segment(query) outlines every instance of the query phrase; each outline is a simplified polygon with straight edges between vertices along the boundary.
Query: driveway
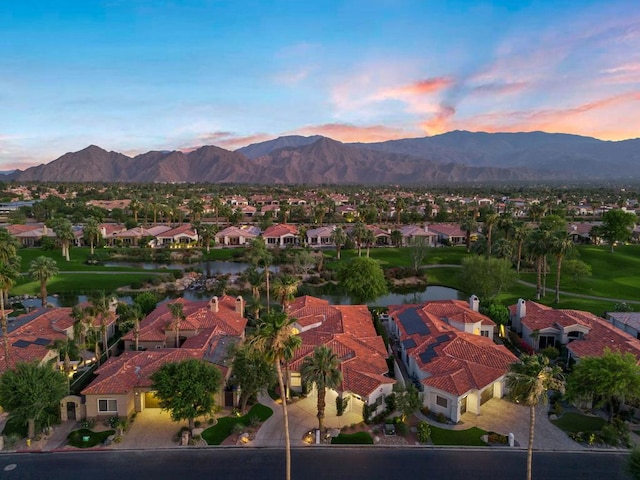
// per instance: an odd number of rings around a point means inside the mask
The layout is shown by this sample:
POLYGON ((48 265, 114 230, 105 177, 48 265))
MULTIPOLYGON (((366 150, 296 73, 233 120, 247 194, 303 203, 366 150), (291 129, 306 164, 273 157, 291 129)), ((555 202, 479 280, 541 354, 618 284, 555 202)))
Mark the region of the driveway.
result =
MULTIPOLYGON (((513 433, 518 446, 525 448, 528 446, 529 428, 529 407, 516 404, 503 399, 493 399, 488 401, 482 405, 480 415, 468 412, 462 415, 462 424, 455 428, 468 428, 475 426, 487 431, 491 431, 505 435, 513 433)), ((547 413, 548 407, 541 404, 536 408, 536 421, 534 437, 534 448, 538 450, 584 450, 585 448, 569 438, 566 433, 556 427, 549 421, 547 413)))

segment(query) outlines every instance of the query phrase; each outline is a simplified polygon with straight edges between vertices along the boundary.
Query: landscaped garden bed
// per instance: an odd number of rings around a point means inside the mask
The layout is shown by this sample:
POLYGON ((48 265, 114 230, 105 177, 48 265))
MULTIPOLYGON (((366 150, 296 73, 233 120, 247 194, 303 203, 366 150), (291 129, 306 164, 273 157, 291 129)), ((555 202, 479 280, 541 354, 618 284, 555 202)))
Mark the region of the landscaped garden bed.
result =
POLYGON ((373 438, 370 433, 363 431, 352 433, 341 433, 337 436, 331 439, 331 444, 349 445, 350 444, 373 444, 374 442, 373 438))
POLYGON ((72 431, 68 436, 68 444, 78 448, 89 448, 103 443, 111 436, 116 434, 115 430, 107 430, 98 432, 85 428, 72 431))
POLYGON ((251 430, 251 434, 263 422, 269 418, 273 413, 273 409, 261 404, 256 404, 243 416, 235 416, 235 415, 219 418, 216 424, 203 431, 202 438, 206 441, 208 445, 220 445, 235 432, 238 436, 246 430, 251 430))

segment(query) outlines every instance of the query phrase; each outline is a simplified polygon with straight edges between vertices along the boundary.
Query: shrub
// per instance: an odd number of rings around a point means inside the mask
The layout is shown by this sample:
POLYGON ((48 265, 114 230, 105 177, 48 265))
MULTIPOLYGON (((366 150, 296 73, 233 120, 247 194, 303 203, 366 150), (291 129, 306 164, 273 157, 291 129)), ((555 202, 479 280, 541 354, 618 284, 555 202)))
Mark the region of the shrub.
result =
POLYGON ((550 346, 540 350, 541 354, 545 356, 550 360, 554 360, 558 358, 560 354, 559 350, 556 347, 550 346))
POLYGON ((373 408, 368 405, 364 402, 363 407, 362 414, 364 423, 369 424, 371 420, 370 418, 373 408))
POLYGON ((440 412, 436 414, 436 420, 440 423, 446 423, 447 421, 447 416, 440 412))
POLYGON ((424 406, 420 408, 421 413, 426 416, 428 416, 430 413, 430 409, 426 406, 424 406))
POLYGON ((418 441, 423 444, 425 444, 429 442, 431 434, 430 425, 426 422, 422 421, 420 422, 419 422, 417 427, 418 435, 418 441))
POLYGON ((201 422, 198 420, 197 419, 194 423, 195 428, 199 428, 201 426, 201 422))
POLYGON ((261 423, 261 421, 259 417, 255 415, 251 415, 249 419, 249 426, 254 427, 254 428, 259 426, 261 423))
POLYGON ((232 428, 232 432, 238 434, 243 432, 246 428, 246 427, 244 424, 240 423, 235 423, 232 428))
POLYGON ((349 402, 349 397, 342 398, 340 397, 336 397, 336 404, 337 416, 342 416, 349 402))

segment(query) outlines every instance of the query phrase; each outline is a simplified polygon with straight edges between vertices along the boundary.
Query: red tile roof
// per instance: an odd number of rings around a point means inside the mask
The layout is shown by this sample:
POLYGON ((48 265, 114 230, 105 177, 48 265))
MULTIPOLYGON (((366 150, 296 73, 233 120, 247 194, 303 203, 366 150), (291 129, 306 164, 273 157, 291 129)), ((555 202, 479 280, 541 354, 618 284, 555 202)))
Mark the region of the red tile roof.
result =
POLYGON ((296 225, 288 224, 277 224, 269 227, 264 231, 262 235, 264 238, 271 237, 275 237, 279 238, 286 235, 298 235, 298 229, 296 225))
POLYGON ((343 382, 339 390, 349 391, 366 398, 382 385, 396 382, 385 375, 389 372, 386 360, 388 354, 382 339, 376 332, 368 308, 363 305, 346 306, 338 305, 330 305, 329 301, 309 296, 295 298, 286 309, 289 315, 300 327, 309 327, 320 322, 320 325, 301 332, 302 344, 289 364, 289 368, 294 371, 299 370, 305 357, 311 354, 316 346, 326 345, 340 358, 343 377, 343 382))
POLYGON ((506 347, 496 344, 489 338, 460 331, 451 326, 447 319, 459 322, 480 322, 484 325, 487 320, 485 316, 472 310, 466 302, 454 300, 432 301, 419 305, 402 305, 389 307, 389 313, 400 329, 400 341, 414 340, 403 344, 407 353, 427 376, 421 382, 426 385, 459 396, 473 389, 481 390, 497 380, 507 373, 510 364, 518 360, 506 347), (420 320, 427 328, 421 332, 408 334, 402 321, 397 320, 402 313, 413 308, 420 320))

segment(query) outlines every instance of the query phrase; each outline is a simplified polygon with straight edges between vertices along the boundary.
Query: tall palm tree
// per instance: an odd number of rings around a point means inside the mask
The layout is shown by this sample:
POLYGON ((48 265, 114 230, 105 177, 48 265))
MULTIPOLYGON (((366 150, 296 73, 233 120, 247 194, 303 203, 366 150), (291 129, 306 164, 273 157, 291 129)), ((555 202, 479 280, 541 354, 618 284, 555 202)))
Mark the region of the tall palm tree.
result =
POLYGON ((267 307, 267 313, 270 313, 270 271, 269 269, 273 261, 273 256, 266 246, 263 238, 259 237, 251 241, 248 253, 250 261, 255 267, 262 267, 264 275, 267 307))
POLYGON ((176 301, 168 305, 171 315, 173 319, 172 326, 174 330, 175 338, 175 348, 179 348, 179 338, 180 328, 181 322, 185 319, 184 310, 184 304, 178 301, 176 301))
POLYGON ((275 296, 279 298, 283 309, 286 309, 287 303, 294 298, 300 283, 299 279, 292 275, 288 274, 283 274, 275 277, 273 284, 273 291, 275 296))
MULTIPOLYGON (((108 360, 109 357, 108 340, 108 327, 111 297, 103 292, 101 292, 89 300, 90 304, 89 311, 94 319, 99 319, 103 350, 108 360)), ((100 362, 100 355, 96 352, 98 359, 99 364, 100 362)), ((96 340, 96 350, 98 350, 98 343, 96 340)))
POLYGON ((217 225, 211 224, 201 224, 197 230, 198 235, 202 241, 203 245, 206 249, 209 254, 212 241, 215 239, 215 236, 219 229, 217 225))
POLYGON ((492 252, 492 235, 493 227, 496 225, 499 218, 498 214, 492 212, 485 215, 483 225, 483 232, 487 239, 487 244, 486 257, 489 258, 492 252))
POLYGON ((18 256, 18 250, 20 246, 19 242, 4 228, 0 228, 0 263, 10 263, 15 260, 18 256))
POLYGON ((99 225, 96 219, 92 217, 89 217, 83 227, 83 235, 85 239, 89 241, 90 245, 90 250, 91 254, 94 254, 94 249, 95 245, 99 243, 99 238, 101 234, 99 225))
POLYGON ((358 256, 361 256, 361 251, 363 240, 365 236, 367 231, 366 226, 361 222, 357 222, 354 226, 351 231, 351 236, 354 240, 357 245, 358 249, 358 256))
POLYGON ((549 252, 549 231, 545 229, 537 229, 532 231, 528 239, 527 248, 529 252, 536 262, 537 281, 536 282, 536 298, 539 300, 543 294, 542 274, 545 264, 544 260, 549 252))
POLYGON ((525 224, 521 222, 514 225, 514 240, 516 243, 516 267, 517 273, 520 273, 520 271, 522 256, 524 243, 530 234, 530 228, 525 224))
POLYGON ((44 307, 47 303, 47 290, 46 286, 48 281, 49 280, 57 275, 59 271, 57 264, 52 258, 45 256, 40 256, 30 262, 29 275, 35 280, 40 282, 40 291, 41 305, 44 307))
POLYGON ((559 303, 560 299, 559 295, 560 289, 560 279, 562 262, 567 253, 575 246, 566 231, 558 231, 552 236, 550 244, 550 249, 556 260, 556 274, 555 297, 555 303, 559 303))
POLYGON ((336 227, 333 232, 331 236, 331 240, 332 240, 336 247, 337 259, 340 260, 341 256, 341 249, 344 244, 346 240, 346 236, 343 229, 340 227, 336 227))
POLYGON ((12 288, 19 275, 19 273, 15 267, 10 263, 0 262, 0 317, 3 339, 3 343, 6 368, 10 369, 10 357, 8 331, 8 326, 5 309, 5 295, 8 295, 8 291, 12 288))
POLYGON ((62 251, 62 255, 68 262, 70 259, 69 254, 70 244, 75 238, 72 227, 71 222, 65 218, 58 218, 54 223, 52 227, 57 238, 61 245, 62 251))
POLYGON ((363 233, 362 242, 366 245, 367 253, 367 257, 371 256, 370 255, 370 249, 372 245, 376 243, 376 238, 374 232, 369 229, 367 227, 363 233))
POLYGON ((553 389, 564 393, 564 380, 560 367, 549 365, 548 357, 539 354, 530 356, 526 355, 522 357, 520 362, 512 364, 506 378, 506 386, 512 399, 529 407, 530 413, 529 438, 527 457, 527 480, 531 480, 532 457, 535 427, 535 410, 539 402, 547 402, 547 392, 553 389))
POLYGON ((291 460, 289 426, 286 396, 282 367, 282 363, 292 358, 296 350, 301 344, 301 339, 297 335, 293 326, 293 320, 289 318, 285 312, 273 312, 267 314, 262 320, 258 327, 254 336, 249 342, 255 349, 263 354, 267 360, 274 363, 277 374, 284 421, 286 469, 286 480, 291 480, 291 460))
POLYGON ((340 361, 337 355, 328 347, 324 345, 319 345, 314 350, 312 354, 304 358, 301 368, 301 375, 304 382, 308 385, 315 384, 317 389, 317 414, 319 429, 322 433, 324 427, 323 422, 326 403, 326 388, 335 389, 339 387, 342 382, 342 373, 340 367, 340 361))
POLYGON ((460 223, 460 228, 465 232, 465 236, 466 248, 467 252, 470 252, 471 246, 471 233, 477 229, 477 223, 474 217, 469 215, 465 215, 462 219, 460 223))

